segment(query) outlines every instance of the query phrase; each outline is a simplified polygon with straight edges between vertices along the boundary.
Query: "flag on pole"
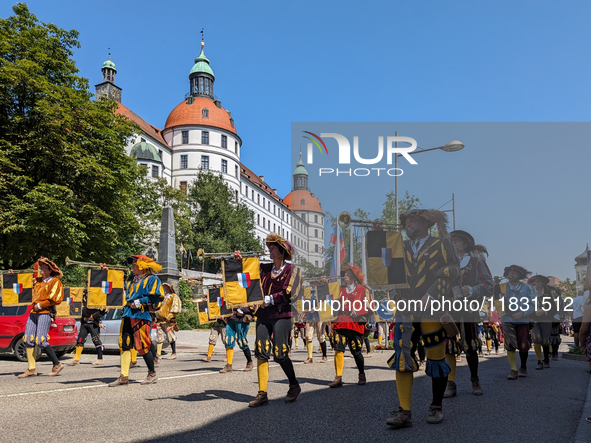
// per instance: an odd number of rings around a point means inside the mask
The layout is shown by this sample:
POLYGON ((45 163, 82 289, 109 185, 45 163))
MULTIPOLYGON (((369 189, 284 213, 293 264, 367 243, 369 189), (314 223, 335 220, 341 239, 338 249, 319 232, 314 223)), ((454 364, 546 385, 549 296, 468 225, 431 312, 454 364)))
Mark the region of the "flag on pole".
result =
POLYGON ((67 303, 61 303, 56 306, 56 317, 61 318, 65 318, 69 317, 77 319, 81 317, 82 308, 83 300, 84 288, 80 287, 64 287, 64 299, 67 303))
POLYGON ((209 319, 209 315, 208 300, 202 300, 197 303, 198 316, 200 325, 201 324, 205 324, 210 323, 213 321, 209 319))
POLYGON ((340 277, 340 268, 345 259, 346 255, 344 240, 342 230, 336 225, 330 239, 330 243, 335 246, 335 251, 333 259, 333 264, 331 268, 330 276, 333 277, 333 276, 340 277), (339 240, 339 244, 337 247, 337 230, 338 232, 339 240))
POLYGON ((124 291, 124 272, 121 270, 102 270, 90 269, 88 279, 89 283, 88 290, 87 307, 93 309, 101 309, 122 308, 126 302, 124 291))
POLYGON ((222 269, 224 293, 226 294, 226 303, 229 308, 236 308, 264 304, 264 299, 260 279, 260 266, 258 257, 250 257, 239 259, 226 259, 222 260, 222 269))
POLYGON ((223 288, 208 288, 208 316, 210 320, 215 320, 223 318, 232 316, 233 311, 227 307, 227 303, 225 303, 225 293, 223 288))
POLYGON ((33 273, 16 273, 12 274, 1 274, 2 282, 2 306, 25 306, 32 303, 33 273))
POLYGON ((366 236, 368 263, 368 284, 373 287, 376 286, 386 286, 390 288, 407 288, 406 273, 406 267, 404 259, 404 243, 400 232, 373 231, 369 231, 366 236))

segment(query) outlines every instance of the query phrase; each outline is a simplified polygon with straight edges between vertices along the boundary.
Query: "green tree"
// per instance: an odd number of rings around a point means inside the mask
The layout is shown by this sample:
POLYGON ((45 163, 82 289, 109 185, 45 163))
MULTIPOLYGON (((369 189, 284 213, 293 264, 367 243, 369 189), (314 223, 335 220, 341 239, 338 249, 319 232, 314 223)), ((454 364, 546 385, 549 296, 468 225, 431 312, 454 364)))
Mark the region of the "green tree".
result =
POLYGON ((576 283, 576 281, 571 281, 570 278, 565 279, 567 280, 560 282, 559 287, 562 291, 561 297, 562 295, 563 299, 564 297, 568 297, 573 298, 577 296, 576 283))
MULTIPOLYGON (((206 252, 231 252, 235 250, 248 251, 255 251, 262 250, 262 244, 254 235, 255 227, 254 214, 244 203, 236 201, 234 192, 226 183, 221 175, 204 169, 198 173, 195 180, 190 184, 188 192, 188 204, 191 211, 191 223, 192 239, 195 248, 201 248, 206 252)), ((217 272, 220 266, 219 261, 206 259, 204 270, 208 272, 217 272)))
POLYGON ((67 255, 81 260, 101 261, 113 260, 134 246, 135 238, 142 235, 144 229, 135 215, 139 189, 138 181, 145 174, 124 151, 128 138, 138 130, 137 126, 114 112, 117 104, 110 100, 92 101, 87 80, 77 75, 78 70, 72 57, 74 49, 79 47, 77 30, 69 31, 38 21, 25 4, 19 3, 13 9, 16 15, 0 21, 0 267, 28 268, 41 254, 61 262, 67 255))
MULTIPOLYGON (((386 194, 386 200, 383 205, 382 214, 382 222, 390 224, 396 224, 395 196, 395 192, 392 191, 386 194)), ((399 216, 404 213, 419 207, 420 202, 419 198, 415 197, 414 195, 410 195, 408 191, 405 191, 405 196, 401 199, 399 199, 399 216)))

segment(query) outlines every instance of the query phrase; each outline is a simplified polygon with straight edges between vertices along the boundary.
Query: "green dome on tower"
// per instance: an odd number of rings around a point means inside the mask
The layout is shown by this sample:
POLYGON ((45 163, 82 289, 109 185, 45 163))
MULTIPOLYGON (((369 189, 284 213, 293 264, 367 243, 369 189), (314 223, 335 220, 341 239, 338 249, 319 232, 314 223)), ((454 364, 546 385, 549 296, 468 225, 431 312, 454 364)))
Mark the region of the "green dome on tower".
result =
POLYGON ((202 44, 201 54, 195 59, 195 64, 191 70, 189 75, 196 73, 203 73, 208 74, 215 78, 215 76, 209 64, 209 59, 205 56, 203 46, 202 44))
POLYGON ((109 55, 109 59, 103 63, 102 69, 108 68, 116 71, 116 67, 115 63, 111 61, 110 54, 109 55))
POLYGON ((303 175, 307 176, 309 175, 301 158, 301 152, 300 154, 300 159, 296 166, 296 168, 293 174, 294 176, 297 175, 303 175))

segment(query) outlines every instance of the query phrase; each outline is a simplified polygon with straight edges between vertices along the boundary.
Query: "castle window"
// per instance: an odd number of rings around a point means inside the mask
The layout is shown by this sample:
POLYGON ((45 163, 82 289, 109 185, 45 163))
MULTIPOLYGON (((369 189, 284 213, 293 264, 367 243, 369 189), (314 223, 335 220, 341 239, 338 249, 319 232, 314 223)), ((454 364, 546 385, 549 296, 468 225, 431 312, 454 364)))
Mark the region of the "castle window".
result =
POLYGON ((305 205, 305 199, 301 199, 301 205, 305 205))
POLYGON ((223 135, 222 134, 221 141, 221 147, 225 149, 227 149, 227 136, 223 135))
MULTIPOLYGON (((317 243, 315 246, 315 252, 318 253, 319 251, 317 243)), ((315 265, 318 266, 317 264, 315 265)), ((315 262, 317 263, 319 262, 315 262)))
POLYGON ((318 223, 318 216, 316 215, 314 215, 314 219, 315 223, 318 223))
POLYGON ((187 194, 187 183, 186 181, 182 181, 181 183, 180 181, 180 190, 185 194, 187 194))
POLYGON ((155 165, 152 165, 152 177, 157 178, 159 177, 159 167, 155 165))
POLYGON ((202 131, 202 139, 201 143, 205 145, 209 144, 209 132, 207 131, 202 131))
POLYGON ((181 155, 181 161, 180 168, 183 169, 187 169, 188 167, 188 155, 181 155))
POLYGON ((187 144, 189 143, 188 138, 188 131, 182 131, 182 144, 187 144))
POLYGON ((239 166, 235 165, 235 177, 238 178, 238 167, 239 166))
POLYGON ((201 168, 204 169, 209 169, 209 156, 202 156, 201 159, 201 168))
POLYGON ((235 154, 238 154, 238 144, 236 140, 235 143, 235 154))
POLYGON ((209 116, 209 112, 207 108, 204 108, 202 112, 203 119, 204 118, 208 118, 209 116))
POLYGON ((318 229, 315 229, 315 236, 317 239, 318 235, 318 229))
POLYGON ((257 214, 257 223, 260 227, 260 214, 257 214))
POLYGON ((222 160, 221 163, 222 167, 221 165, 222 173, 227 173, 227 160, 222 160))

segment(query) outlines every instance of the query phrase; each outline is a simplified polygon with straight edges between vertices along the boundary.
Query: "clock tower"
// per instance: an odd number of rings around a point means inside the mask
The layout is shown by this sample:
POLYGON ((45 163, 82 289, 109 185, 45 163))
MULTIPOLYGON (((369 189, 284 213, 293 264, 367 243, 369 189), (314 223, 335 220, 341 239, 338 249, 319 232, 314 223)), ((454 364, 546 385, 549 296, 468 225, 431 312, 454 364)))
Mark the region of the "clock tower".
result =
POLYGON ((117 72, 115 64, 111 61, 111 57, 109 52, 109 59, 104 62, 101 70, 103 74, 103 81, 95 86, 96 94, 95 93, 97 100, 103 96, 105 96, 118 102, 121 103, 121 93, 122 89, 115 85, 115 76, 117 72))

